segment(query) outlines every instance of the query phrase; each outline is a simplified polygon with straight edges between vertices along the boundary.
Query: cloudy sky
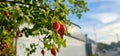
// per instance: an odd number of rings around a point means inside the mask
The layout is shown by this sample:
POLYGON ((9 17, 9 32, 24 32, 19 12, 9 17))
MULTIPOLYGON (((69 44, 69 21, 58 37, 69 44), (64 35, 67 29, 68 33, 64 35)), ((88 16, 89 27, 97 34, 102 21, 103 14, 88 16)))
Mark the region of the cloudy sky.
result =
POLYGON ((71 21, 81 26, 82 27, 81 32, 85 33, 83 34, 87 33, 89 38, 94 39, 92 40, 97 40, 97 42, 101 42, 108 43, 108 44, 112 42, 116 42, 119 40, 116 40, 119 39, 120 40, 120 39, 119 37, 118 39, 117 36, 117 34, 120 38, 120 17, 119 14, 120 16, 120 0, 84 0, 88 3, 87 5, 90 10, 91 11, 86 12, 88 13, 83 13, 83 15, 81 19, 79 21, 75 15, 70 15, 69 17, 71 21), (94 31, 96 34, 96 39, 95 36, 94 31))

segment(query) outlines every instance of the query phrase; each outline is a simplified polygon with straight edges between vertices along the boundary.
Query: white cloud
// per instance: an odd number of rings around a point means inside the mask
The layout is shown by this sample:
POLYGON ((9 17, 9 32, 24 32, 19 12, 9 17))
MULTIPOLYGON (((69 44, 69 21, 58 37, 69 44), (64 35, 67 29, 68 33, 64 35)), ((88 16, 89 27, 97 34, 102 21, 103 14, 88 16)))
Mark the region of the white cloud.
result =
POLYGON ((118 34, 120 39, 120 24, 119 22, 114 22, 116 23, 110 24, 100 29, 97 29, 97 36, 98 42, 102 42, 106 43, 110 44, 108 43, 115 41, 113 42, 117 42, 117 38, 116 34, 118 34))
POLYGON ((100 13, 91 15, 90 17, 94 19, 97 19, 103 23, 109 23, 114 21, 119 18, 119 15, 116 13, 111 13, 107 12, 109 13, 103 12, 105 13, 100 13))
POLYGON ((120 27, 120 22, 115 23, 111 24, 110 24, 104 27, 100 30, 98 31, 102 33, 102 32, 106 33, 104 32, 115 33, 119 33, 120 27))
POLYGON ((101 42, 109 44, 112 42, 117 42, 117 39, 114 37, 108 37, 110 38, 105 38, 98 41, 99 42, 101 42))

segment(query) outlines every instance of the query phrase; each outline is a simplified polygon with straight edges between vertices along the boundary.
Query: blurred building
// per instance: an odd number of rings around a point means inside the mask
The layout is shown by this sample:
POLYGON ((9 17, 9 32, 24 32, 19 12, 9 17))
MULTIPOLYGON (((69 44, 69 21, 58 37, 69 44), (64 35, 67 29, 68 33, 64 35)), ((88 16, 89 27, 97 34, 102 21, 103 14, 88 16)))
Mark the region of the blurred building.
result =
POLYGON ((87 56, 96 56, 97 54, 96 55, 97 47, 96 42, 93 40, 88 38, 87 35, 88 34, 85 35, 86 39, 86 50, 87 56))

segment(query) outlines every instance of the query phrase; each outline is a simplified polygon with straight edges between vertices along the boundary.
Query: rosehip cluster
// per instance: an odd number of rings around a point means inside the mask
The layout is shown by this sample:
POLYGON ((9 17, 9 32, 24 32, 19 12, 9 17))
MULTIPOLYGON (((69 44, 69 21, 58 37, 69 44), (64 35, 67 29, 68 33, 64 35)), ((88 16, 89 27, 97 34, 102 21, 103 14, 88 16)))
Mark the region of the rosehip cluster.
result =
POLYGON ((9 54, 15 54, 15 50, 11 50, 8 48, 10 48, 7 42, 6 42, 2 39, 0 39, 1 40, 0 43, 0 56, 9 56, 9 54), (4 53, 5 50, 6 53, 4 53))
POLYGON ((1 42, 0 40, 0 54, 1 56, 2 52, 9 48, 8 44, 6 43, 8 42, 6 42, 2 40, 1 42))
POLYGON ((61 37, 62 39, 65 31, 65 29, 64 25, 61 24, 57 21, 53 23, 53 30, 57 32, 58 32, 61 37))
MULTIPOLYGON (((56 48, 54 47, 52 48, 51 49, 51 54, 54 56, 56 56, 56 48)), ((42 56, 46 55, 45 54, 45 50, 43 48, 41 51, 42 56)))

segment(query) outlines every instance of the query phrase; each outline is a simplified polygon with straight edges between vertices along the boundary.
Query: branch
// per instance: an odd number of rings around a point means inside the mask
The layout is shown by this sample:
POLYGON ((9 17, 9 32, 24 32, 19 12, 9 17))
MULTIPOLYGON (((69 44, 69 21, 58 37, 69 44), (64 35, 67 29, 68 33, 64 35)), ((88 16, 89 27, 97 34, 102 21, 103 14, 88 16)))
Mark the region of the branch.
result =
POLYGON ((80 29, 82 28, 78 25, 72 22, 71 21, 72 24, 80 28, 80 29))

